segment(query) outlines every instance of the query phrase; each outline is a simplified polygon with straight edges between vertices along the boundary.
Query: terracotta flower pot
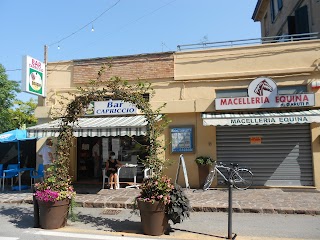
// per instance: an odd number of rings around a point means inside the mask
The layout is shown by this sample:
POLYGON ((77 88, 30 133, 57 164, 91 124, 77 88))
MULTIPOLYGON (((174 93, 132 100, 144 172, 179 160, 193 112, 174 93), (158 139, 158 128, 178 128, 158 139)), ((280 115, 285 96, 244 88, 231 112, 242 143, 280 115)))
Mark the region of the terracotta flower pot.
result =
POLYGON ((210 165, 199 165, 198 163, 199 182, 199 188, 202 188, 207 177, 209 173, 210 169, 210 165))
POLYGON ((47 202, 39 201, 38 199, 39 211, 39 223, 41 228, 46 229, 55 229, 64 227, 66 225, 67 221, 68 214, 70 201, 69 199, 59 201, 55 202, 47 202))
POLYGON ((168 220, 165 213, 165 205, 161 202, 155 201, 157 202, 151 203, 153 202, 146 202, 138 200, 138 207, 140 211, 141 220, 143 231, 143 233, 147 235, 158 236, 164 234, 169 225, 168 220))

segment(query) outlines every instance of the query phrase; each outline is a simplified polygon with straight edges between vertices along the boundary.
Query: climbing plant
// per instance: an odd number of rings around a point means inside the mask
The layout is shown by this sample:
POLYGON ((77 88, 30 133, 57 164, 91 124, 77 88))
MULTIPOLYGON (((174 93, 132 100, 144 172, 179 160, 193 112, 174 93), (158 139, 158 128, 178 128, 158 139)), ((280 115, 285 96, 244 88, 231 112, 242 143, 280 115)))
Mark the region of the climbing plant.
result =
MULTIPOLYGON (((152 169, 154 174, 161 176, 166 160, 162 155, 164 148, 164 144, 160 137, 168 124, 168 120, 164 114, 161 114, 161 110, 165 105, 162 106, 154 110, 151 105, 148 99, 144 97, 147 93, 151 98, 155 93, 150 84, 151 83, 139 81, 133 84, 129 84, 128 81, 123 80, 119 77, 112 77, 107 80, 102 80, 102 76, 109 67, 103 66, 99 71, 96 79, 91 80, 89 84, 83 87, 79 87, 77 92, 70 93, 72 99, 66 106, 64 116, 61 118, 60 131, 57 144, 57 159, 55 162, 55 170, 61 181, 69 181, 70 149, 73 136, 73 128, 77 123, 79 117, 83 116, 86 109, 89 104, 94 101, 104 101, 107 99, 119 99, 134 104, 144 115, 148 124, 146 137, 148 138, 149 142, 147 149, 147 157, 141 160, 146 167, 152 169)), ((61 102, 65 102, 66 98, 62 98, 61 102)))

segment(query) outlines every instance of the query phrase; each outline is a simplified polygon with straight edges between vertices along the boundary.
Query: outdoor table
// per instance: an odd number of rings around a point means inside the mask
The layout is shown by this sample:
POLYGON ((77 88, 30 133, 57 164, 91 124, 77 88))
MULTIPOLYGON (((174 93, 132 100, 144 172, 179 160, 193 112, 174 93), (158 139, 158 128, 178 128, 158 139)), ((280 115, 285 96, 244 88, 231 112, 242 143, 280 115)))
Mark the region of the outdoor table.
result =
MULTIPOLYGON (((120 180, 119 182, 120 174, 120 170, 123 168, 135 168, 139 166, 136 164, 125 164, 123 165, 118 169, 117 176, 118 174, 117 179, 118 177, 117 181, 118 180, 117 182, 118 186, 116 187, 120 188, 120 180)), ((132 183, 135 183, 131 186, 129 187, 136 187, 136 174, 134 174, 134 182, 132 183)))

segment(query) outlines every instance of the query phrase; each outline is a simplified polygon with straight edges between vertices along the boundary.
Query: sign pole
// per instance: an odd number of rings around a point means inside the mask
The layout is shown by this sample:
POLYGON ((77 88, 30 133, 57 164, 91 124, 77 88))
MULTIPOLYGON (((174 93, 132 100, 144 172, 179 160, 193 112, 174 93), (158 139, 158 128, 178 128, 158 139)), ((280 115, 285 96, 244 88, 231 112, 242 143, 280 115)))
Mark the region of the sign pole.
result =
MULTIPOLYGON (((46 78, 45 76, 46 81, 47 79, 48 74, 47 76, 47 70, 48 54, 48 46, 46 45, 44 45, 44 60, 45 72, 46 78)), ((47 98, 43 96, 42 98, 43 102, 43 106, 46 106, 46 102, 45 98, 47 98)), ((45 87, 44 89, 46 89, 45 87)), ((45 83, 46 85, 46 82, 45 83)))

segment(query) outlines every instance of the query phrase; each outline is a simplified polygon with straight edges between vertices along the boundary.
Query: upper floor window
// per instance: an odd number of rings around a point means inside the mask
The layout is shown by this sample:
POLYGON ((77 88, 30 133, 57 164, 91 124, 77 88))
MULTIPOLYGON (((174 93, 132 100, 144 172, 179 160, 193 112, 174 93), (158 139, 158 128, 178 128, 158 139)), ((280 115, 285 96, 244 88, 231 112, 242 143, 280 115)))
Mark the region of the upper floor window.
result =
POLYGON ((310 32, 309 27, 309 17, 307 4, 295 10, 294 15, 295 16, 288 16, 287 18, 288 30, 288 34, 299 34, 308 33, 310 32))
POLYGON ((271 16, 271 20, 273 23, 275 19, 280 10, 282 9, 283 5, 283 1, 281 0, 270 0, 270 10, 271 16))

